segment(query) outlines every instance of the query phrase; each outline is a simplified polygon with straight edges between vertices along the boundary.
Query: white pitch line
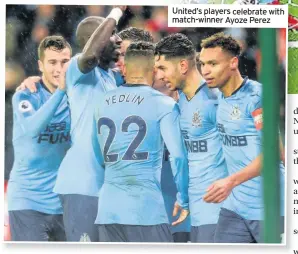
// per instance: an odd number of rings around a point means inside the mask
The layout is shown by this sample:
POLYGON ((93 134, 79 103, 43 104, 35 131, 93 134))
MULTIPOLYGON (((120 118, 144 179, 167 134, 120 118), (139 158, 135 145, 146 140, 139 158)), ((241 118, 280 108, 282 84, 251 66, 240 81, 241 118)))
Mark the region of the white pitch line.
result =
POLYGON ((288 48, 298 48, 298 41, 289 41, 288 44, 288 48))

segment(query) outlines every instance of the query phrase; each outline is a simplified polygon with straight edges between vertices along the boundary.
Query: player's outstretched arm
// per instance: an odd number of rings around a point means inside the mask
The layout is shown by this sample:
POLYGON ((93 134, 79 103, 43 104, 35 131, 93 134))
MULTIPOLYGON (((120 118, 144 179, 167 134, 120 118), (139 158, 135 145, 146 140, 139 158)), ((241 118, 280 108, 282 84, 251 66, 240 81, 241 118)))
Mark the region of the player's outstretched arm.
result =
POLYGON ((99 27, 94 31, 92 35, 89 39, 84 48, 83 51, 78 60, 78 65, 82 73, 88 73, 98 65, 99 58, 105 47, 109 42, 114 30, 126 7, 127 6, 115 6, 107 17, 99 27))
POLYGON ((27 87, 28 89, 31 93, 37 92, 36 83, 38 83, 41 79, 41 77, 37 76, 32 76, 27 78, 16 88, 16 92, 18 91, 22 91, 26 89, 27 87))
POLYGON ((62 100, 65 94, 64 86, 65 88, 65 74, 60 76, 60 81, 61 83, 53 94, 48 101, 39 108, 39 102, 36 96, 30 95, 23 92, 19 92, 15 93, 12 100, 13 106, 13 111, 22 127, 23 131, 32 138, 38 136, 41 131, 49 124, 62 100))
POLYGON ((260 175, 262 166, 262 155, 260 155, 255 159, 247 166, 241 170, 227 177, 216 181, 208 187, 206 195, 204 197, 204 201, 210 203, 220 203, 226 199, 229 195, 234 187, 238 186, 240 184, 260 175))
POLYGON ((178 191, 177 196, 177 200, 176 205, 174 208, 173 215, 177 215, 180 210, 180 216, 177 221, 173 222, 173 226, 183 221, 187 217, 189 213, 188 206, 188 190, 189 174, 187 154, 184 144, 182 136, 180 130, 178 105, 176 103, 172 112, 164 116, 161 120, 160 124, 162 137, 169 151, 170 155, 170 161, 175 183, 178 191))

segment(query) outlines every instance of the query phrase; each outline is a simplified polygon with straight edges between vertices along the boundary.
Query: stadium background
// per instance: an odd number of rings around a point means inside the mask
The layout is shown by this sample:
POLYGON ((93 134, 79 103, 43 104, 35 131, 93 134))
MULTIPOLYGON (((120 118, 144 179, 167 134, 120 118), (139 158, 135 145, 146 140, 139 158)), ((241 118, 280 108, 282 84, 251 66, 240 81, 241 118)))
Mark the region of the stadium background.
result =
MULTIPOLYGON (((73 49, 73 55, 79 52, 75 40, 75 33, 77 24, 84 18, 88 16, 107 16, 112 6, 63 6, 43 5, 39 6, 33 5, 7 5, 6 14, 6 54, 5 97, 5 181, 8 180, 13 161, 12 132, 12 110, 11 99, 16 87, 21 83, 23 79, 31 75, 39 75, 37 60, 37 48, 40 42, 45 36, 50 35, 59 34, 65 37, 70 43, 73 49)), ((252 79, 259 80, 261 51, 259 50, 258 35, 258 29, 243 29, 229 28, 225 29, 207 28, 168 28, 167 23, 167 7, 139 6, 129 6, 118 25, 119 31, 129 26, 133 26, 145 29, 152 33, 156 42, 163 37, 174 32, 180 32, 186 34, 192 41, 196 47, 197 51, 200 51, 200 42, 203 38, 207 37, 216 32, 223 31, 236 37, 244 48, 240 60, 240 69, 242 74, 247 76, 252 79)), ((286 34, 285 29, 279 29, 277 35, 279 63, 278 61, 280 77, 279 86, 279 98, 275 98, 280 102, 280 129, 283 137, 284 136, 285 116, 285 88, 286 34)), ((291 68, 297 70, 297 65, 289 65, 289 73, 291 68)), ((297 35, 297 32, 293 30, 293 34, 297 35)), ((291 58, 289 54, 289 64, 291 58)), ((295 60, 296 56, 292 54, 295 60)))

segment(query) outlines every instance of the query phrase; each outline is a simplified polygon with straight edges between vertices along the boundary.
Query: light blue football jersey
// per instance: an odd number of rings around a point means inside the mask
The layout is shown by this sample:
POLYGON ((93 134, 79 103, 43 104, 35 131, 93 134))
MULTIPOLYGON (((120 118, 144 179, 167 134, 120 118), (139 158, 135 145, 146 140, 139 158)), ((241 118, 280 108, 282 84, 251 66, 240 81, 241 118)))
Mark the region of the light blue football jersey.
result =
POLYGON ((125 83, 124 77, 122 75, 119 70, 114 69, 112 70, 113 72, 116 83, 117 88, 118 87, 125 83))
MULTIPOLYGON (((225 98, 222 93, 219 97, 219 103, 217 115, 218 129, 222 139, 224 155, 226 159, 229 175, 233 174, 241 170, 248 165, 258 156, 262 153, 261 127, 262 119, 262 85, 255 81, 245 78, 241 86, 230 96, 225 98)), ((223 207, 235 212, 247 220, 262 220, 264 204, 262 196, 263 195, 262 176, 258 176, 239 185, 234 188, 229 196, 224 203, 223 207)), ((284 213, 284 167, 281 162, 280 165, 281 208, 281 214, 284 213)))
POLYGON ((94 108, 99 102, 100 96, 108 91, 116 88, 116 84, 113 72, 109 68, 108 72, 98 67, 97 67, 87 74, 83 74, 78 67, 78 60, 79 54, 71 59, 66 75, 67 93, 71 115, 71 133, 72 145, 61 164, 58 175, 54 191, 60 194, 77 194, 91 196, 98 196, 98 192, 103 182, 104 172, 99 162, 100 160, 97 156, 95 150, 100 149, 97 147, 96 135, 93 131, 94 108))
MULTIPOLYGON (((173 218, 173 214, 172 216, 174 205, 176 200, 177 190, 174 180, 170 162, 169 153, 166 147, 165 148, 164 155, 162 164, 161 175, 161 188, 164 201, 167 214, 170 224, 175 221, 179 218, 179 214, 173 218)), ((177 232, 190 232, 191 226, 190 220, 190 216, 188 216, 183 222, 179 224, 174 226, 170 226, 171 233, 173 234, 177 232)))
POLYGON ((34 210, 49 214, 62 214, 62 208, 58 195, 52 191, 55 183, 59 166, 67 151, 70 146, 70 115, 65 92, 58 89, 52 94, 48 91, 42 83, 37 83, 37 93, 31 93, 27 90, 16 92, 13 97, 13 132, 14 162, 8 185, 8 210, 34 210))
POLYGON ((181 129, 188 154, 189 168, 189 203, 191 218, 191 226, 198 226, 217 223, 222 204, 206 203, 203 199, 207 189, 213 182, 227 176, 227 170, 221 145, 220 136, 216 126, 216 114, 218 103, 216 94, 203 82, 199 87, 192 99, 188 100, 184 93, 180 93, 179 105, 181 113, 181 117, 180 121, 181 129))
POLYGON ((129 85, 125 84, 117 89, 107 93, 96 108, 95 117, 99 142, 105 165, 105 179, 99 195, 98 215, 95 224, 110 224, 114 223, 128 225, 153 225, 165 223, 169 223, 160 186, 162 162, 165 142, 171 154, 171 162, 175 181, 179 192, 176 198, 183 208, 188 208, 188 198, 187 194, 188 180, 188 172, 187 157, 179 125, 179 109, 175 101, 150 87, 145 85, 129 85))

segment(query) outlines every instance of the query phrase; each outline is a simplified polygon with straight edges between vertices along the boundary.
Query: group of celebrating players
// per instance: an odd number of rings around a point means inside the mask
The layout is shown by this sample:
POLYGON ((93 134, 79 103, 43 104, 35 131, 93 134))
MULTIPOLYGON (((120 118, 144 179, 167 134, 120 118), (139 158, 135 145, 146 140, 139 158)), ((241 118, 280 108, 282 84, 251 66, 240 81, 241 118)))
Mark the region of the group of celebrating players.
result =
MULTIPOLYGON (((202 49, 198 57, 192 42, 185 35, 178 33, 165 37, 155 44, 150 32, 130 27, 116 34, 116 26, 127 6, 115 6, 106 18, 92 16, 80 21, 76 31, 76 38, 82 53, 73 56, 70 44, 62 36, 47 36, 40 44, 38 50, 41 77, 28 77, 13 96, 13 141, 15 158, 8 185, 8 207, 12 241, 81 241, 104 242, 186 242, 211 243, 260 243, 263 217, 262 178, 261 174, 262 162, 262 84, 241 76, 237 66, 241 48, 235 39, 220 33, 203 40, 201 44, 202 49)), ((284 196, 284 149, 280 143, 280 155, 281 223, 283 222, 284 196)))

